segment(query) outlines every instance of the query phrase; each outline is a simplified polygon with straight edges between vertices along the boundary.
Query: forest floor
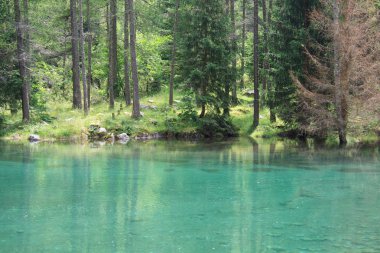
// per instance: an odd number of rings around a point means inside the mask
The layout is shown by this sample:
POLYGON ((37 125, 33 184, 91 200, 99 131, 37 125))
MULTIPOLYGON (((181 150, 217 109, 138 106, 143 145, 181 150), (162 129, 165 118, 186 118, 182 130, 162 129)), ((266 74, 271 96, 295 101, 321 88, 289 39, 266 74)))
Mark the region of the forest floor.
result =
MULTIPOLYGON (((33 119, 31 123, 27 124, 22 123, 21 118, 21 111, 15 115, 10 115, 9 112, 2 112, 5 122, 0 130, 0 135, 3 139, 12 140, 26 140, 30 134, 38 134, 43 140, 52 141, 79 141, 85 139, 88 127, 93 124, 99 125, 110 131, 121 132, 125 132, 133 138, 137 136, 168 133, 183 135, 188 135, 195 134, 197 129, 197 123, 184 122, 179 119, 179 115, 182 111, 182 94, 176 94, 174 106, 169 108, 168 103, 168 92, 164 91, 155 95, 142 98, 140 102, 143 117, 137 120, 131 118, 132 106, 126 107, 122 100, 115 101, 115 109, 110 110, 107 101, 93 99, 96 103, 92 104, 89 115, 85 117, 81 110, 76 110, 72 109, 72 105, 70 101, 57 100, 52 100, 47 102, 45 113, 37 113, 32 111, 33 119)), ((239 136, 269 137, 273 137, 277 135, 280 130, 281 121, 274 124, 270 124, 269 119, 269 112, 263 108, 260 116, 261 120, 260 126, 253 135, 252 128, 253 111, 252 104, 253 98, 239 94, 239 105, 232 107, 230 112, 232 121, 239 129, 239 136)))
MULTIPOLYGON (((93 101, 98 101, 91 105, 89 116, 84 116, 83 111, 72 109, 72 105, 70 101, 64 100, 48 100, 46 106, 46 111, 42 113, 32 110, 32 121, 28 124, 24 124, 21 120, 21 110, 15 115, 10 115, 9 111, 0 112, 0 116, 6 121, 2 123, 0 130, 0 139, 20 141, 27 141, 30 134, 36 134, 40 136, 42 140, 49 141, 63 141, 78 142, 86 140, 89 126, 94 124, 105 128, 111 132, 119 133, 123 132, 134 138, 141 136, 151 136, 157 134, 163 136, 178 136, 187 137, 196 136, 197 128, 197 122, 181 121, 179 115, 185 106, 183 100, 183 94, 175 94, 175 102, 173 107, 168 107, 168 91, 166 90, 155 95, 142 98, 140 102, 143 117, 137 120, 131 118, 132 106, 126 107, 124 101, 118 99, 115 103, 115 108, 110 111, 108 102, 100 99, 94 94, 93 101)), ((249 136, 255 138, 278 138, 279 134, 284 131, 284 124, 279 118, 273 125, 269 119, 269 111, 265 108, 260 111, 260 126, 254 131, 252 130, 253 110, 252 104, 253 98, 248 96, 239 95, 239 105, 233 106, 230 113, 233 124, 238 127, 240 136, 249 136)), ((379 138, 375 133, 364 131, 357 131, 347 137, 350 143, 373 143, 378 142, 379 138)), ((327 143, 335 145, 338 141, 335 134, 328 137, 327 143)))

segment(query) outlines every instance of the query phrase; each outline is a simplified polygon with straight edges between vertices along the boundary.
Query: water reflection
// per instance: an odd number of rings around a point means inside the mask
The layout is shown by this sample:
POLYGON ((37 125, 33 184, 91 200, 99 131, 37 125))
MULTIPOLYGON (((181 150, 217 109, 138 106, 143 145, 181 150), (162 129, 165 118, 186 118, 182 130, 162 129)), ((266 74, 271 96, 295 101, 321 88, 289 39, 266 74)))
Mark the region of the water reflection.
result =
POLYGON ((380 206, 379 178, 380 168, 378 149, 328 149, 300 146, 284 142, 264 143, 247 140, 237 140, 217 143, 173 142, 160 141, 90 148, 84 145, 0 145, 0 248, 5 252, 68 252, 282 252, 345 252, 351 250, 358 252, 375 252, 380 250, 376 242, 380 239, 380 217, 378 213, 380 206))

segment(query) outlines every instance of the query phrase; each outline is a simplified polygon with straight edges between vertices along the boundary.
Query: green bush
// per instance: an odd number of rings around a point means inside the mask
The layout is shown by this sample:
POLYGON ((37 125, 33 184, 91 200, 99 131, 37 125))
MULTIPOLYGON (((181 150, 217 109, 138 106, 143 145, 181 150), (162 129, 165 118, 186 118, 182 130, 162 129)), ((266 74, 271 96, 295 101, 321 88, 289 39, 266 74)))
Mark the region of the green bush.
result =
POLYGON ((133 129, 130 124, 131 123, 126 120, 119 121, 113 120, 106 120, 105 125, 105 126, 108 131, 113 133, 116 134, 126 133, 126 134, 130 135, 133 133, 133 129))
POLYGON ((204 118, 199 119, 199 124, 197 130, 202 135, 207 138, 215 138, 230 137, 234 137, 238 136, 238 127, 234 126, 230 118, 215 114, 210 114, 212 115, 208 115, 204 118))
POLYGON ((195 122, 196 122, 198 118, 197 117, 197 113, 194 105, 193 98, 189 95, 183 97, 181 102, 179 103, 178 107, 180 111, 179 115, 178 115, 181 120, 185 122, 190 122, 188 121, 195 122))

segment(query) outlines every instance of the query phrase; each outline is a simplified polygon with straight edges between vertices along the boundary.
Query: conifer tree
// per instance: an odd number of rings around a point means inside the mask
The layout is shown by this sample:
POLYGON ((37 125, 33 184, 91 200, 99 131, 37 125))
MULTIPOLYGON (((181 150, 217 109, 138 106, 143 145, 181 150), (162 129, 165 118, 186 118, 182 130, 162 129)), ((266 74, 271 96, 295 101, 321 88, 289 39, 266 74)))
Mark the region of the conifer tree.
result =
POLYGON ((80 78, 79 55, 79 51, 78 47, 79 39, 78 31, 77 8, 77 0, 70 0, 70 7, 71 27, 71 31, 72 37, 71 35, 72 55, 72 70, 73 92, 73 108, 80 109, 82 108, 81 95, 80 82, 80 78))
POLYGON ((184 21, 187 27, 186 31, 182 31, 181 38, 181 64, 183 75, 191 86, 196 96, 197 101, 201 108, 200 118, 204 117, 206 113, 206 107, 210 106, 215 112, 220 113, 220 107, 229 103, 226 99, 224 88, 228 77, 227 72, 230 59, 230 55, 228 51, 229 29, 228 17, 225 13, 225 5, 224 0, 211 0, 207 1, 201 0, 192 0, 187 3, 187 11, 184 21))

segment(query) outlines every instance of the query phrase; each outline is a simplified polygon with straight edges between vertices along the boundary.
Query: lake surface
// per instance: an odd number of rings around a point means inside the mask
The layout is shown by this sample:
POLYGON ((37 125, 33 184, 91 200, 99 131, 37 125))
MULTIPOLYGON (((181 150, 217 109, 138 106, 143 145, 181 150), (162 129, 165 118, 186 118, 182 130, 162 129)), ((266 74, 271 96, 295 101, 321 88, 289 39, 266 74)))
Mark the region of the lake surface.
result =
POLYGON ((38 144, 0 144, 0 252, 130 252, 134 253, 157 252, 167 253, 174 252, 202 253, 219 252, 380 252, 380 155, 378 149, 327 149, 308 148, 292 143, 283 142, 263 144, 242 139, 211 144, 188 142, 167 142, 163 141, 137 142, 114 146, 38 144))

